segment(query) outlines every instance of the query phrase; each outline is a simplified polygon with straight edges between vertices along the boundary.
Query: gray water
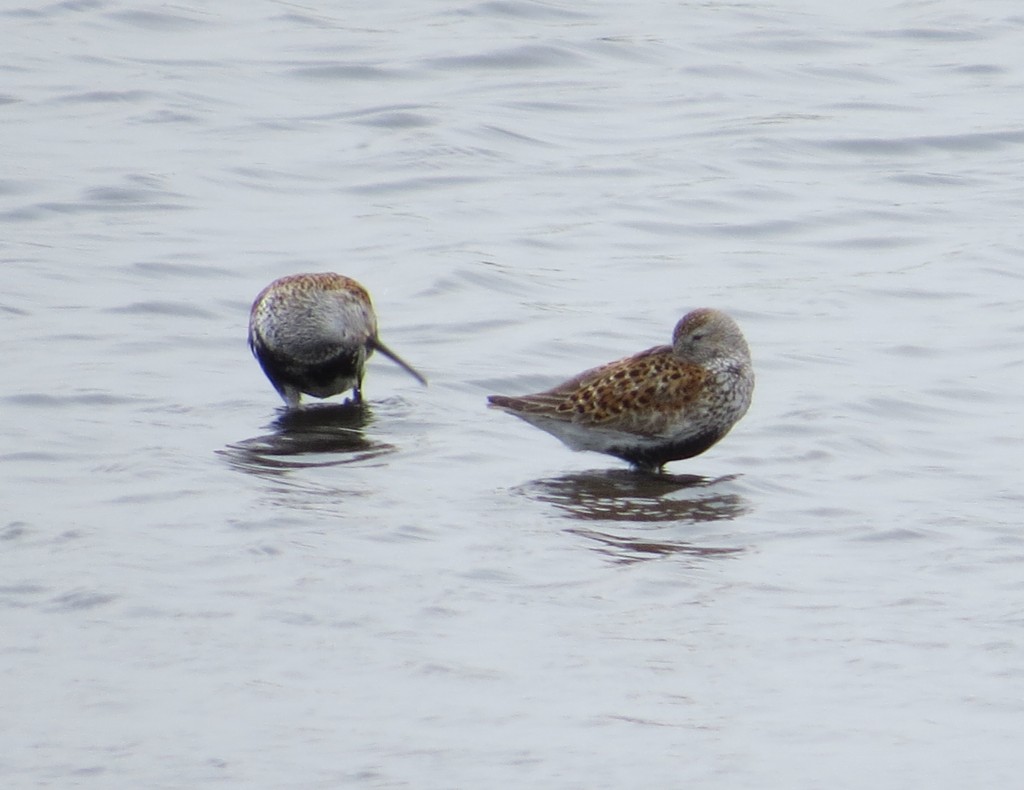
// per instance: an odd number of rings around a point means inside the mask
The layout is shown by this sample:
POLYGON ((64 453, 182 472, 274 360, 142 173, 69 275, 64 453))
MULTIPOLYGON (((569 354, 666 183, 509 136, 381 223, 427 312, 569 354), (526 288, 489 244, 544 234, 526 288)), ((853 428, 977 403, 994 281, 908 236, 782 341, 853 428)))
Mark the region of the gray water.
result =
POLYGON ((4 53, 0 92, 0 362, 0 782, 5 787, 285 788, 1016 787, 1024 770, 1024 566, 1021 393, 1024 385, 1024 12, 1016 0, 831 3, 563 2, 142 4, 102 0, 32 5, 15 0, 0 11, 4 53), (551 437, 484 406, 486 394, 534 392, 589 367, 665 342, 681 314, 703 304, 728 310, 752 345, 758 382, 751 412, 720 445, 655 479, 637 477, 612 458, 570 452, 551 437), (364 416, 329 406, 290 419, 244 344, 248 307, 261 286, 286 273, 330 270, 356 277, 374 294, 383 340, 431 379, 426 390, 384 358, 370 360, 364 416))

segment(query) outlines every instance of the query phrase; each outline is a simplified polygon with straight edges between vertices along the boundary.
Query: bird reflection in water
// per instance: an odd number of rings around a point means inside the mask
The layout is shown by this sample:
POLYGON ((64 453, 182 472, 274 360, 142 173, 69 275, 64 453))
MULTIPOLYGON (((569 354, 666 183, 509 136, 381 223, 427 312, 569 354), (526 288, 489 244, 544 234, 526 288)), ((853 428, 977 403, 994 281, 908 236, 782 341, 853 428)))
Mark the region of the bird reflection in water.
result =
POLYGON ((221 452, 233 466, 247 472, 263 474, 285 471, 291 469, 342 465, 371 460, 394 451, 393 445, 367 439, 364 429, 372 422, 372 410, 367 404, 347 401, 341 404, 310 405, 302 408, 284 411, 271 425, 273 432, 231 444, 221 452))
MULTIPOLYGON (((709 478, 693 475, 672 475, 664 474, 639 476, 627 470, 574 473, 535 481, 520 488, 519 492, 538 501, 548 502, 573 519, 588 522, 615 522, 637 526, 646 525, 662 528, 733 519, 748 511, 749 507, 738 493, 728 490, 728 485, 736 476, 709 478)), ((598 543, 598 550, 619 562, 633 562, 670 555, 711 556, 728 556, 741 552, 742 548, 699 545, 689 541, 662 539, 650 534, 622 534, 621 530, 612 531, 606 528, 575 527, 568 531, 598 543)))

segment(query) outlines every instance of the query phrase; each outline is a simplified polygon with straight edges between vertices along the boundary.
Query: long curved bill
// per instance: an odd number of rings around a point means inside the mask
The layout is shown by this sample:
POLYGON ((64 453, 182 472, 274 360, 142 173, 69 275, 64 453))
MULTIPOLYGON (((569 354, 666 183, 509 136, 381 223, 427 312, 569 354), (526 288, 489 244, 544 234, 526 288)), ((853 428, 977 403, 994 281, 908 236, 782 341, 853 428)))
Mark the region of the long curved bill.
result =
POLYGON ((377 338, 374 338, 369 341, 369 345, 374 349, 390 359, 419 381, 422 385, 427 386, 427 382, 426 378, 385 345, 377 338))

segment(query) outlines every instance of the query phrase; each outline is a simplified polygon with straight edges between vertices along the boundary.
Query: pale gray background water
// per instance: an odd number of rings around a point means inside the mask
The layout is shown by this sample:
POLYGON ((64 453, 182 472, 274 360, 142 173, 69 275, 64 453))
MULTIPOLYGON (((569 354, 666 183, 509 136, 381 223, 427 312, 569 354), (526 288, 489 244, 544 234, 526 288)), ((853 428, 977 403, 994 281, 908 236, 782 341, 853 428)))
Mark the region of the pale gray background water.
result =
POLYGON ((1024 769, 1024 565, 1021 390, 1024 383, 1024 10, 1017 0, 884 2, 386 3, 11 3, 3 5, 0 95, 0 405, 0 783, 5 787, 453 788, 458 787, 1013 787, 1024 769), (748 334, 759 378, 753 409, 722 445, 669 471, 704 478, 698 485, 638 480, 613 459, 573 453, 529 426, 483 407, 488 392, 531 392, 585 368, 665 341, 680 314, 702 304, 729 310, 748 334), (360 427, 322 413, 303 426, 275 426, 281 404, 244 345, 247 310, 255 293, 277 275, 333 269, 361 280, 375 297, 385 340, 432 379, 427 390, 382 358, 371 361, 366 388, 372 413, 360 427))

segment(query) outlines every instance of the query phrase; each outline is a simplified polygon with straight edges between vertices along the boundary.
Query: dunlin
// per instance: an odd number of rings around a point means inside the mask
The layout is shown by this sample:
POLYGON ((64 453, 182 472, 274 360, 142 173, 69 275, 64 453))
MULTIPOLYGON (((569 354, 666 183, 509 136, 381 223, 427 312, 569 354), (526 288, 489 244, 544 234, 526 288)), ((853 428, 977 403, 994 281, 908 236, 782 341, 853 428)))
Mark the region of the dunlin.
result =
POLYGON ((747 411, 755 384, 748 345, 735 321, 720 311, 702 307, 685 315, 675 327, 671 345, 659 346, 584 372, 549 391, 519 397, 492 395, 488 402, 555 436, 572 449, 602 452, 626 460, 638 468, 657 472, 666 462, 698 456, 720 440, 747 411))
POLYGON ((378 351, 395 362, 422 383, 426 384, 424 377, 384 345, 378 337, 377 321, 368 292, 354 279, 332 273, 286 275, 260 291, 251 308, 248 337, 250 348, 270 381, 289 407, 297 407, 303 393, 319 398, 325 398, 353 389, 353 402, 361 402, 365 362, 374 351, 378 351))

